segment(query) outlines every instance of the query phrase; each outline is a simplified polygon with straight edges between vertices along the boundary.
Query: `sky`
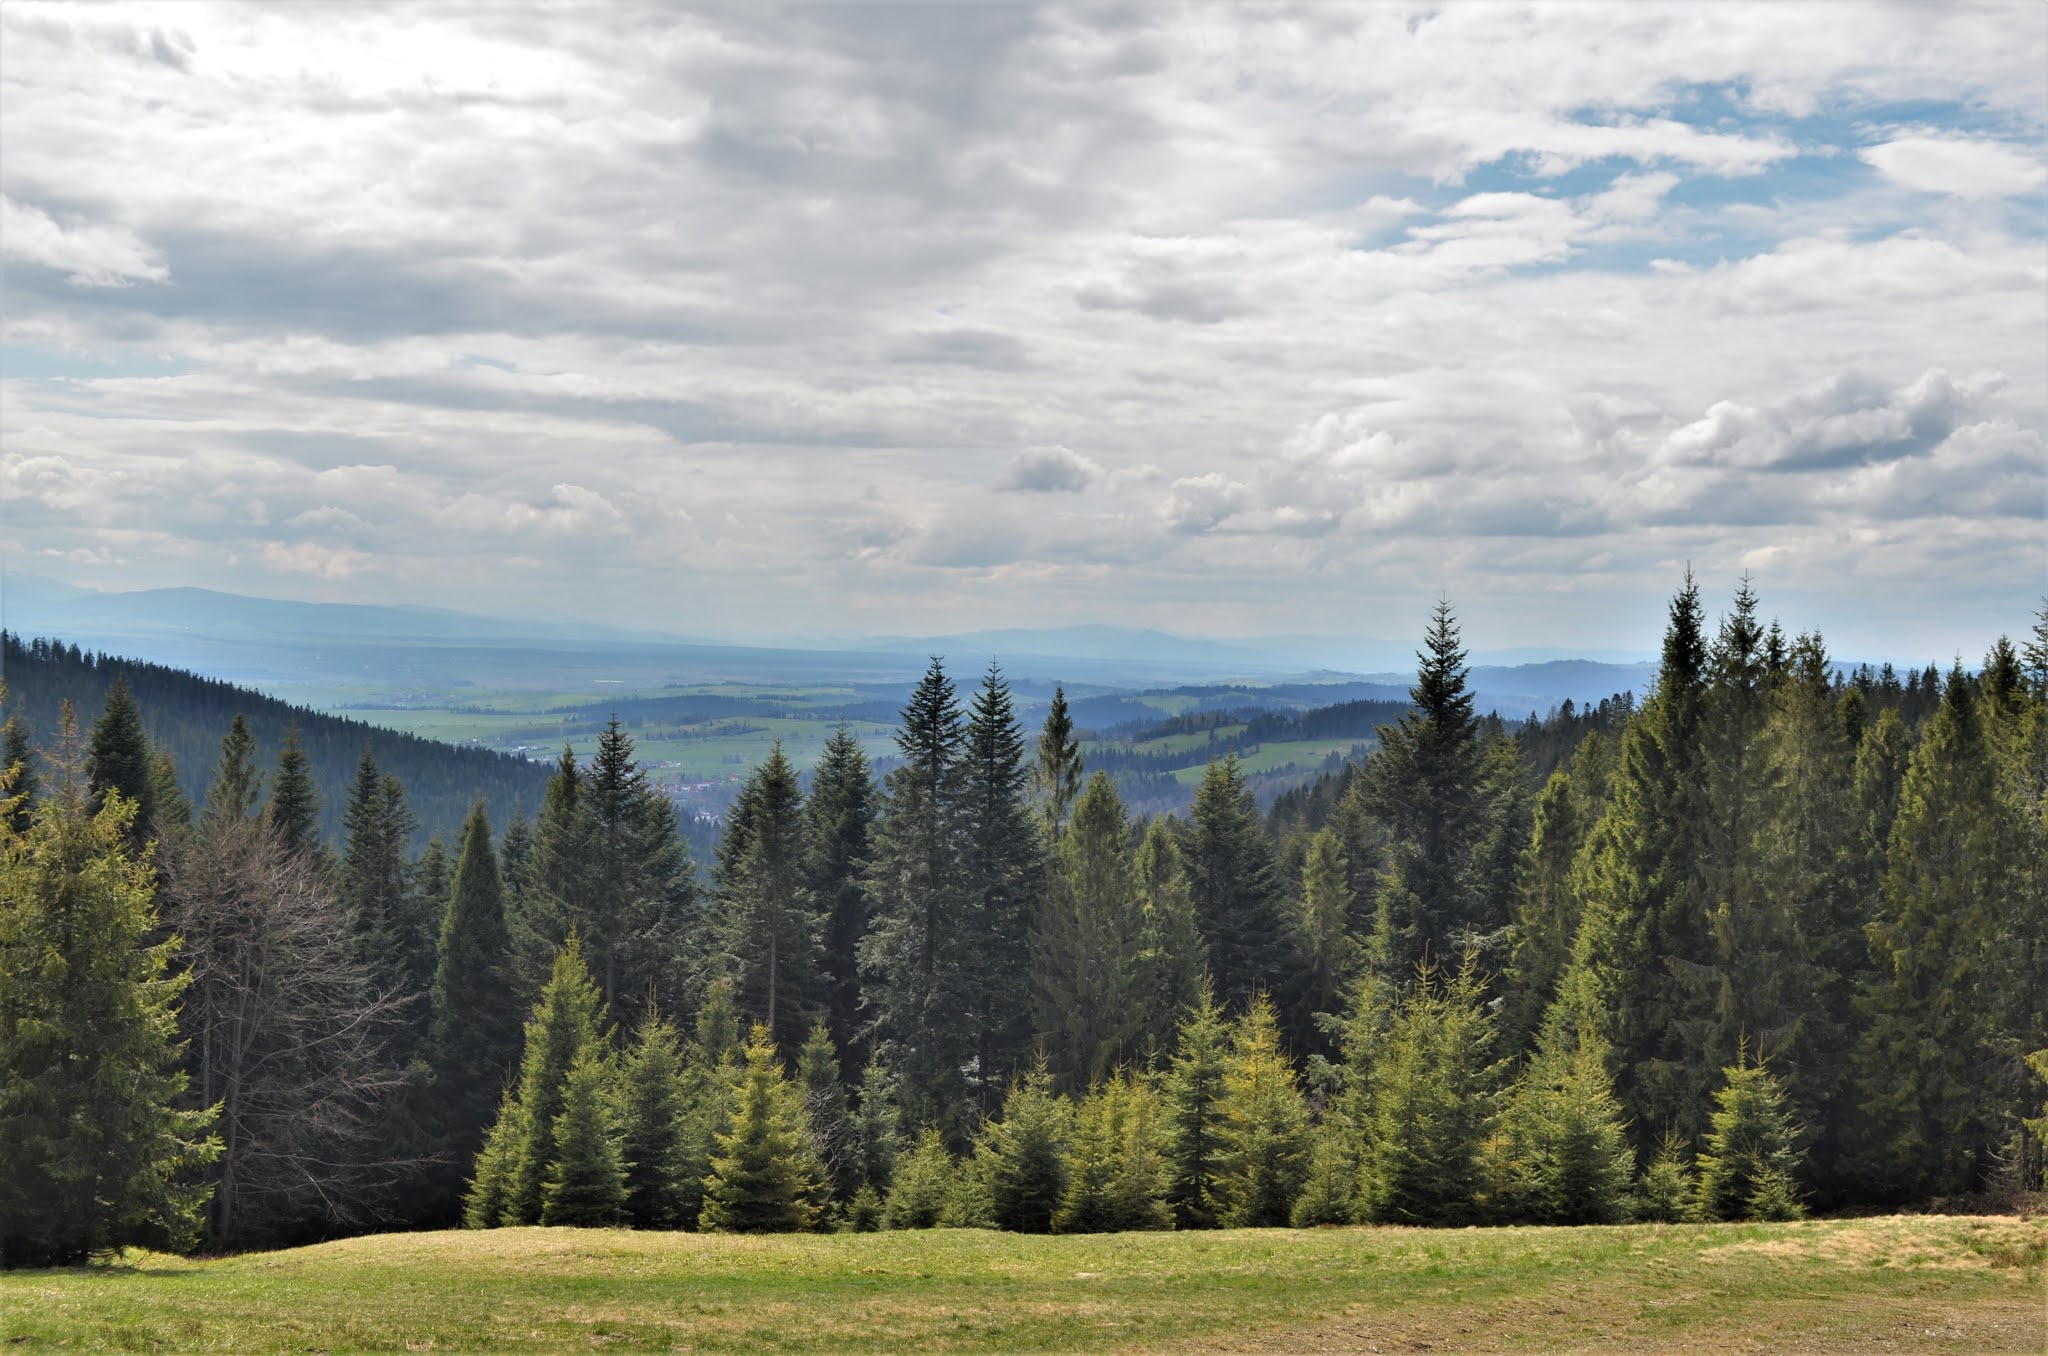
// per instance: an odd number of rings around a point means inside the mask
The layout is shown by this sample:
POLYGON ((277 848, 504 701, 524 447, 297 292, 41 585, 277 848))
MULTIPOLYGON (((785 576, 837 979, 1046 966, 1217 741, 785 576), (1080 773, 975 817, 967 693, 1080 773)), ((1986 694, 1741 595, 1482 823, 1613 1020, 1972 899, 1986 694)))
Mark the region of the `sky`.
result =
POLYGON ((1789 630, 1820 629, 1838 655, 1947 660, 2029 627, 2048 575, 2048 6, 1807 4, 821 5, 61 5, 7 0, 0 23, 0 548, 6 569, 109 590, 185 584, 303 600, 413 603, 757 641, 1108 622, 1219 636, 1411 637, 1448 597, 1475 646, 1651 650, 1688 566, 1717 616, 1744 575, 1789 630))

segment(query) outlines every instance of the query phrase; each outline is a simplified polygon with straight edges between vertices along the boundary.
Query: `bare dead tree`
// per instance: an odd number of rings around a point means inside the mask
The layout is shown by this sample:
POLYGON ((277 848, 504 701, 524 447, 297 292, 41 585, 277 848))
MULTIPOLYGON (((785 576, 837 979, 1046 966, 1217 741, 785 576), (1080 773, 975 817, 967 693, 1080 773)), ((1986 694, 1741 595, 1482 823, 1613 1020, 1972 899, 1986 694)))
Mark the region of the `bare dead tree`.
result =
POLYGON ((403 1078, 386 1054, 416 996, 374 990, 367 967, 351 953, 351 931, 330 886, 302 854, 290 854, 256 818, 207 814, 164 864, 164 919, 185 941, 180 960, 191 976, 182 1012, 195 1100, 220 1107, 217 1127, 222 1142, 208 1231, 215 1245, 238 1246, 364 1222, 405 1167, 378 1138, 379 1110, 403 1078))

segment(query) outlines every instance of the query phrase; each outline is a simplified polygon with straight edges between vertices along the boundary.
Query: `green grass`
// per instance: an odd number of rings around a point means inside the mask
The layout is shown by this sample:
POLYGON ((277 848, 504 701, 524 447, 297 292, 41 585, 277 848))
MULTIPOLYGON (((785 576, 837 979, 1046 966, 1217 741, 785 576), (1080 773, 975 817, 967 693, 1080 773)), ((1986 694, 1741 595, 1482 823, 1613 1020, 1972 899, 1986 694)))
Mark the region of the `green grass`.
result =
POLYGON ((1795 1224, 1431 1231, 1384 1228, 1031 1238, 974 1231, 756 1238, 535 1229, 369 1237, 283 1252, 194 1261, 147 1254, 77 1271, 0 1273, 0 1344, 12 1349, 288 1352, 379 1350, 1010 1351, 1144 1350, 1659 1351, 2042 1351, 2048 1327, 2048 1224, 2007 1218, 1897 1217, 1795 1224))
MULTIPOLYGON (((1261 745, 1240 757, 1240 769, 1247 774, 1275 772, 1289 769, 1314 770, 1332 753, 1347 754, 1362 741, 1354 738, 1277 742, 1261 745)), ((1206 773, 1206 762, 1174 771, 1173 776, 1184 785, 1199 785, 1206 773)))

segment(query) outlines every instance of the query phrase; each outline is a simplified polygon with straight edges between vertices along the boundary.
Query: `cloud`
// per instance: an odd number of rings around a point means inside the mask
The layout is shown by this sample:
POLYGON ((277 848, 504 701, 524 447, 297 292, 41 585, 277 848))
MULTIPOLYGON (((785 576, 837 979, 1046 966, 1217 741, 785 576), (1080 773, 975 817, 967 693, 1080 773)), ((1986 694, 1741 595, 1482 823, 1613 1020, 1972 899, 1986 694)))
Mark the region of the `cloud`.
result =
POLYGON ((2048 182, 2048 167, 2036 156, 2000 142, 1940 136, 1908 135, 1860 150, 1859 155, 1888 179, 1910 189, 1974 199, 2005 197, 2035 192, 2048 182))
POLYGON ((922 9, 683 7, 624 24, 491 1, 408 13, 401 42, 390 9, 0 6, 6 299, 0 443, 6 546, 93 561, 98 583, 196 582, 260 592, 300 579, 326 596, 377 599, 401 577, 418 600, 490 611, 558 610, 644 624, 653 601, 688 596, 690 630, 886 628, 1082 616, 1249 630, 1329 628, 1367 599, 1392 616, 1450 589, 1491 610, 1492 644, 1611 628, 1683 561, 1731 571, 1763 549, 1818 615, 1878 596, 1901 614, 1872 633, 1936 636, 2023 612, 2037 590, 2048 380, 2041 368, 2040 82, 2045 35, 2033 6, 1103 8, 1055 3, 922 9))
POLYGON ((1966 421, 1982 396, 2002 383, 1995 375, 1959 384, 1943 370, 1931 369, 1906 385, 1890 389, 1858 373, 1843 375, 1772 407, 1756 408, 1729 401, 1717 402, 1702 418, 1673 431, 1664 441, 1663 454, 1676 463, 1784 471, 1824 470, 1882 463, 1927 454, 1966 421))
POLYGON ((164 281, 170 275, 158 254, 132 232, 115 224, 84 222, 62 225, 41 208, 0 195, 0 256, 48 268, 63 274, 73 287, 102 288, 126 286, 139 281, 164 281))
POLYGON ((1253 497, 1250 487, 1219 472, 1211 472, 1203 475, 1176 480, 1158 509, 1159 518, 1173 531, 1185 534, 1199 533, 1214 529, 1251 504, 1253 497))
POLYGON ((1012 335, 983 330, 957 329, 931 332, 902 341, 891 352, 892 361, 906 363, 953 364, 999 371, 1016 371, 1028 366, 1027 350, 1021 341, 1012 335))
POLYGON ((1078 494, 1103 476, 1102 468, 1087 457, 1063 446, 1027 448, 1012 460, 1003 486, 1006 490, 1031 493, 1059 493, 1078 494))

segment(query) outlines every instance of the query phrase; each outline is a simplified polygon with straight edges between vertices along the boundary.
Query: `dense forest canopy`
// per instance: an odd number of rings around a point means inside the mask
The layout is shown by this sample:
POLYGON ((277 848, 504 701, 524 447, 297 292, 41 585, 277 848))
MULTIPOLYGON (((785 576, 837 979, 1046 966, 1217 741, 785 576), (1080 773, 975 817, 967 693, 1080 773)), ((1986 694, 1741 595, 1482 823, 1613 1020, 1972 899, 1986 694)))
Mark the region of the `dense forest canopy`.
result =
POLYGON ((482 795, 496 822, 504 823, 517 808, 533 814, 546 787, 546 767, 501 753, 452 746, 287 703, 252 690, 164 665, 82 651, 76 646, 0 633, 0 668, 9 689, 9 708, 39 740, 55 734, 60 703, 68 699, 85 718, 103 706, 108 688, 118 679, 125 681, 140 708, 148 738, 174 763, 180 788, 190 800, 203 798, 223 732, 234 717, 241 714, 263 750, 280 749, 287 729, 296 725, 320 801, 317 823, 321 837, 336 840, 342 835, 342 806, 366 743, 381 769, 400 778, 419 825, 418 848, 434 833, 453 838, 474 799, 482 795))
POLYGON ((1141 814, 1085 751, 1063 692, 1032 739, 997 668, 962 684, 935 659, 905 704, 886 776, 843 729, 806 785, 779 750, 750 774, 713 848, 695 861, 616 717, 584 763, 567 754, 509 820, 521 787, 503 761, 400 741, 335 753, 344 723, 283 738, 289 710, 152 712, 156 670, 67 652, 10 651, 9 715, 0 864, 0 1262, 71 1261, 133 1241, 246 1246, 380 1227, 600 1224, 731 1230, 975 1226, 1033 1231, 1379 1222, 1435 1224, 1749 1218, 2041 1193, 2048 1084, 2048 609, 2019 647, 2000 639, 1976 670, 1841 669, 1817 635, 1767 623, 1746 579, 1714 625, 1690 576, 1671 602, 1654 687, 1512 725, 1476 710, 1460 629, 1447 603, 1429 620, 1409 703, 1237 721, 1200 712, 1173 733, 1361 733, 1359 752, 1264 808, 1233 747, 1218 747, 1184 816, 1141 814), (460 832, 416 848, 415 780, 467 804, 460 832), (97 704, 47 710, 57 679, 96 683, 97 704), (342 784, 314 778, 314 750, 351 768, 342 784))

